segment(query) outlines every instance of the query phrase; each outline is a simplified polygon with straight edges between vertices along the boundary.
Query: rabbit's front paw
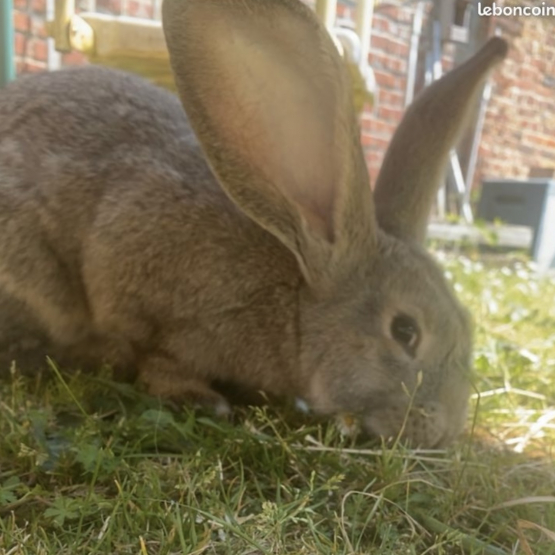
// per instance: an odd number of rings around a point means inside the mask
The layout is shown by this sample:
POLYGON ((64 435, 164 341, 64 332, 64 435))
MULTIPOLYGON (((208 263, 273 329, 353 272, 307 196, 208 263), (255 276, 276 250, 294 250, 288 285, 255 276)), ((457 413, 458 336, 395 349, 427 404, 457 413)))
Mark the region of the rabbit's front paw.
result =
POLYGON ((171 361, 158 357, 153 357, 141 364, 139 370, 139 382, 145 386, 149 394, 178 405, 186 405, 196 408, 206 408, 212 410, 217 417, 228 417, 231 413, 231 408, 226 398, 217 392, 206 382, 201 379, 190 376, 181 368, 174 365, 171 361))
POLYGON ((106 364, 111 367, 113 378, 120 382, 134 382, 137 378, 135 356, 131 344, 122 338, 92 332, 85 335, 78 341, 63 348, 59 357, 59 363, 70 368, 79 368, 86 371, 96 371, 101 365, 106 364))
POLYGON ((177 381, 174 379, 169 382, 159 381, 148 385, 148 392, 152 395, 168 401, 178 406, 185 405, 195 408, 212 410, 216 416, 227 418, 231 413, 231 407, 225 398, 214 390, 207 384, 201 381, 195 380, 189 380, 177 381))

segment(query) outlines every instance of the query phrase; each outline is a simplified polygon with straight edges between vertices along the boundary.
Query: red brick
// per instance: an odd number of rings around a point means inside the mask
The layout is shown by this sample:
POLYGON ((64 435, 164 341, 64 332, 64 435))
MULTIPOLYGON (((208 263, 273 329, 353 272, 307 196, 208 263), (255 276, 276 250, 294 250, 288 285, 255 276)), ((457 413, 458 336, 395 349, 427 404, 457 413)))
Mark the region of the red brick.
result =
POLYGON ((369 166, 378 168, 382 165, 383 161, 384 154, 382 152, 378 152, 370 150, 365 152, 365 157, 367 162, 369 166))
POLYGON ((407 42, 401 41, 391 36, 376 33, 372 35, 371 44, 372 49, 380 50, 386 53, 405 58, 409 55, 409 46, 407 42))
POLYGON ((369 62, 373 69, 378 69, 389 70, 397 74, 405 74, 407 70, 407 61, 405 58, 401 58, 397 56, 376 50, 371 50, 369 54, 369 62))
POLYGON ((44 17, 33 16, 31 19, 31 27, 33 35, 36 37, 44 39, 49 38, 46 29, 46 23, 44 17))
POLYGON ((393 25, 390 21, 379 14, 376 13, 373 18, 372 25, 373 30, 379 31, 383 33, 390 33, 393 25))
POLYGON ((337 16, 338 18, 351 19, 353 18, 352 11, 349 7, 339 3, 337 9, 337 16))
POLYGON ((373 136, 377 136, 382 137, 389 139, 392 135, 395 130, 397 122, 384 121, 380 119, 375 119, 363 123, 363 132, 367 133, 373 136))
POLYGON ((31 48, 32 52, 32 56, 35 60, 40 61, 46 62, 48 59, 48 50, 47 41, 38 39, 32 42, 32 46, 31 48))
POLYGON ((375 11, 375 15, 381 15, 384 17, 389 18, 399 23, 406 25, 410 25, 412 22, 413 14, 413 10, 409 8, 400 7, 386 2, 384 2, 377 5, 375 11))
POLYGON ((46 64, 34 61, 35 60, 33 60, 28 59, 24 61, 22 72, 38 72, 46 70, 47 68, 46 64))
POLYGON ((405 98, 404 91, 390 90, 379 90, 379 103, 390 106, 396 106, 404 108, 405 98))
POLYGON ((97 11, 104 13, 108 13, 116 15, 120 15, 122 10, 122 4, 121 0, 97 0, 97 11))
POLYGON ((43 14, 46 10, 46 0, 32 0, 32 7, 33 11, 43 14))
POLYGON ((380 70, 374 69, 375 77, 379 88, 394 89, 396 84, 396 80, 394 76, 390 73, 380 70))
POLYGON ((153 14, 153 6, 151 2, 147 3, 136 0, 130 0, 127 4, 127 8, 126 15, 137 17, 146 18, 152 18, 153 14))
POLYGON ((370 152, 376 152, 380 153, 384 153, 389 143, 389 140, 384 138, 376 137, 369 135, 362 135, 361 139, 362 145, 369 147, 370 152))
POLYGON ((85 55, 81 53, 76 51, 71 52, 62 54, 62 65, 64 66, 83 65, 88 63, 85 55))
POLYGON ((402 109, 378 105, 378 116, 379 118, 389 122, 398 122, 401 118, 403 113, 402 109))
POLYGON ((19 32, 15 32, 15 52, 16 56, 23 56, 26 54, 26 50, 28 41, 25 35, 19 32))
POLYGON ((19 11, 14 11, 14 27, 16 31, 27 32, 31 29, 31 22, 30 17, 26 14, 19 11))

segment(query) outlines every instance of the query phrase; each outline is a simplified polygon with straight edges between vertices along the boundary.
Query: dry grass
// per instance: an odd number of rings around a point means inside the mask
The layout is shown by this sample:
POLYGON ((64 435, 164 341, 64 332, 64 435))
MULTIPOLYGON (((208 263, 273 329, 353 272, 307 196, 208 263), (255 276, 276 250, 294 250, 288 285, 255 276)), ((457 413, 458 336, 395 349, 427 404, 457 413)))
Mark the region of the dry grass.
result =
POLYGON ((477 259, 438 253, 465 303, 471 308, 477 321, 476 392, 467 437, 447 452, 413 452, 398 446, 390 450, 363 440, 343 437, 334 422, 320 422, 286 407, 238 410, 233 424, 190 412, 172 413, 127 387, 116 385, 100 376, 58 376, 46 383, 24 381, 15 373, 11 382, 0 385, 0 553, 8 555, 39 554, 260 554, 500 554, 555 555, 555 281, 537 279, 527 262, 513 262, 486 266, 477 259))

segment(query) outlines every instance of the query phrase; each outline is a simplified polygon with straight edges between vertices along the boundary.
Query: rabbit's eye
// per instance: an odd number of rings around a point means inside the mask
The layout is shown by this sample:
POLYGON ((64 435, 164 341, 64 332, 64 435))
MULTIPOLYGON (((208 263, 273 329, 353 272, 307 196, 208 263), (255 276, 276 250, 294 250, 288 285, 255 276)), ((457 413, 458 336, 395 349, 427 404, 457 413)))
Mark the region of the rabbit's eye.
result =
POLYGON ((394 318, 391 324, 391 333, 393 338, 406 350, 414 357, 415 352, 420 340, 420 332, 416 321, 411 317, 401 313, 394 318))

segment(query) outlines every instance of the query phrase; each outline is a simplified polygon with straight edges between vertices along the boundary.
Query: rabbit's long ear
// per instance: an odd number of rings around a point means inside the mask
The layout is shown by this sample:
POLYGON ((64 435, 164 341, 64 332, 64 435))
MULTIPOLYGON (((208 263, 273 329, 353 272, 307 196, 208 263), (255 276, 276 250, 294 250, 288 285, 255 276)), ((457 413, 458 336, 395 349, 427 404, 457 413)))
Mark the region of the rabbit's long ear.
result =
POLYGON ((448 162, 449 153, 457 139, 483 82, 491 69, 505 57, 508 43, 496 37, 489 40, 480 51, 464 63, 425 89, 409 108, 396 131, 387 151, 374 191, 374 198, 379 225, 385 231, 403 240, 424 242, 428 219, 432 204, 448 162))
POLYGON ((297 0, 164 0, 163 22, 172 65, 180 97, 211 166, 225 191, 246 214, 282 241, 296 256, 307 280, 314 285, 321 281, 338 280, 338 272, 348 272, 357 267, 358 259, 375 247, 377 226, 367 172, 359 138, 346 69, 331 39, 310 10, 297 0))

